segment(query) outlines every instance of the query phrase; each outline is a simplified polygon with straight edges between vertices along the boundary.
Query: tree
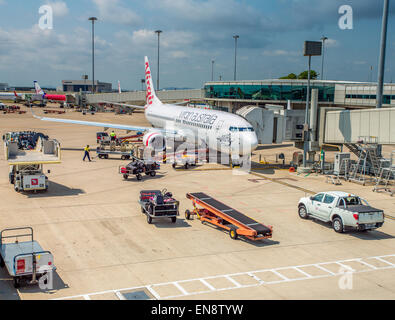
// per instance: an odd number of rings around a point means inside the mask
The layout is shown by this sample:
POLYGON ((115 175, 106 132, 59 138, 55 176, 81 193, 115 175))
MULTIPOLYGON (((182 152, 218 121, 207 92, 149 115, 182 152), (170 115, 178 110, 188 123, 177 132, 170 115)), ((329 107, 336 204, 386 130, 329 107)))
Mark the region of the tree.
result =
MULTIPOLYGON (((299 74, 297 78, 300 79, 308 79, 308 72, 307 70, 299 74)), ((317 79, 318 75, 316 71, 312 70, 311 69, 310 78, 314 80, 315 79, 317 79)))
POLYGON ((286 76, 279 78, 282 79, 297 79, 297 75, 293 73, 291 73, 286 76))

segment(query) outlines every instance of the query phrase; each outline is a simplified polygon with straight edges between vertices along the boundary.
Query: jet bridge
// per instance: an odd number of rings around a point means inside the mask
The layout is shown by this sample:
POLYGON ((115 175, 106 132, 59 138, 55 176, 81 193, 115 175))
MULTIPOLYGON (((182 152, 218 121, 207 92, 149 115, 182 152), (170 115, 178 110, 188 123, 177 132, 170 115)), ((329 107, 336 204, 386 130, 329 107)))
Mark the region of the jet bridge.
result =
POLYGON ((395 144, 395 108, 382 108, 380 109, 346 110, 328 111, 328 109, 322 110, 321 115, 320 144, 345 144, 343 143, 353 144, 358 143, 361 139, 361 137, 374 137, 377 144, 395 144))

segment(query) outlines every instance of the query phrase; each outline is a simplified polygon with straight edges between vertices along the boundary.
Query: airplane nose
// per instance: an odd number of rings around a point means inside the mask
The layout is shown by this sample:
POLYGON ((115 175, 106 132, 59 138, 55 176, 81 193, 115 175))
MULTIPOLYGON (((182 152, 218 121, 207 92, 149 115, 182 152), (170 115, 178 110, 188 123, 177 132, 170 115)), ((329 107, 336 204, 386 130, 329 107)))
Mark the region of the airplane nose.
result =
POLYGON ((243 154, 248 154, 250 153, 256 149, 258 145, 258 142, 256 134, 253 132, 251 133, 247 133, 243 135, 242 144, 243 154))
POLYGON ((253 151, 257 149, 258 143, 257 137, 255 133, 254 133, 251 138, 251 151, 253 151))

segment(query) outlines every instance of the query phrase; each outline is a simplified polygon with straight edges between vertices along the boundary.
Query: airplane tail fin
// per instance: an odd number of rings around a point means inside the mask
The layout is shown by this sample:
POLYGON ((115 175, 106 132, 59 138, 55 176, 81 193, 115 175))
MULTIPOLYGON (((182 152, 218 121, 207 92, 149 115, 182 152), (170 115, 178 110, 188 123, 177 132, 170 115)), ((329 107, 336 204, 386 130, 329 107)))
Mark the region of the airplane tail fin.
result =
POLYGON ((36 94, 44 95, 45 93, 41 88, 36 80, 35 82, 34 80, 34 83, 36 94))
POLYGON ((149 61, 147 56, 145 56, 145 68, 146 88, 146 101, 147 107, 152 105, 155 102, 160 104, 160 100, 157 98, 153 84, 151 71, 150 68, 149 61))
POLYGON ((18 95, 16 91, 14 89, 14 93, 15 97, 18 97, 18 95))

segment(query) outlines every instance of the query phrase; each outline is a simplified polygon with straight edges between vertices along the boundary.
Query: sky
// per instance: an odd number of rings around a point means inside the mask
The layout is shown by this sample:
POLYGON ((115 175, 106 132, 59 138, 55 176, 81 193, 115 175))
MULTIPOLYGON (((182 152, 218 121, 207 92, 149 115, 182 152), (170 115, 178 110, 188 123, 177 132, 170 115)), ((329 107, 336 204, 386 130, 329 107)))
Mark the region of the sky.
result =
MULTIPOLYGON (((154 31, 159 29, 163 31, 160 36, 160 88, 175 87, 202 88, 205 82, 211 80, 211 66, 214 59, 214 80, 232 81, 234 76, 235 34, 239 35, 237 53, 237 80, 258 80, 281 77, 292 72, 298 74, 307 69, 307 58, 303 56, 303 44, 305 40, 319 41, 324 34, 328 39, 326 43, 324 78, 330 80, 377 81, 377 71, 380 41, 383 0, 144 0, 0 0, 0 82, 6 82, 13 86, 30 86, 35 79, 44 87, 56 87, 61 85, 61 80, 79 79, 86 73, 91 80, 91 22, 87 19, 92 16, 99 18, 95 25, 95 79, 106 82, 112 82, 115 89, 119 79, 124 90, 141 90, 141 80, 144 76, 144 55, 149 57, 154 80, 157 72, 157 35, 154 31), (339 13, 339 8, 345 4, 352 8, 353 28, 344 30, 339 27, 339 20, 343 15, 339 13), (43 5, 50 5, 53 12, 53 28, 43 30, 38 23, 43 15, 38 9, 43 5)), ((395 81, 395 1, 390 1, 385 82, 395 81)), ((312 57, 312 68, 321 73, 321 57, 312 57)))

